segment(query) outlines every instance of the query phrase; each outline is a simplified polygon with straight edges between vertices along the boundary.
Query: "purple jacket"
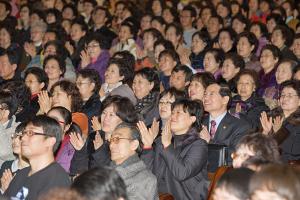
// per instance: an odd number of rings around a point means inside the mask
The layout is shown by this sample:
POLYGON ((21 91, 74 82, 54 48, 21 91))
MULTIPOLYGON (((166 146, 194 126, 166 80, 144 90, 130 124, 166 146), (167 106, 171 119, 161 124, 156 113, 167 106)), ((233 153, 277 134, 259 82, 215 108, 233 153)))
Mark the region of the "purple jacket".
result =
POLYGON ((105 78, 105 76, 104 75, 108 64, 109 58, 110 60, 110 55, 108 50, 102 50, 102 53, 100 54, 95 62, 91 63, 85 67, 88 69, 93 69, 97 70, 101 78, 102 82, 104 82, 105 78))
POLYGON ((70 142, 70 139, 68 135, 67 134, 64 138, 60 147, 58 150, 55 160, 65 169, 65 171, 69 173, 70 169, 71 162, 74 154, 75 153, 75 149, 74 148, 70 142))
POLYGON ((274 69, 268 73, 266 75, 262 69, 259 73, 259 75, 260 87, 259 87, 257 92, 260 97, 263 97, 267 88, 273 87, 277 85, 275 74, 277 68, 275 66, 274 69))

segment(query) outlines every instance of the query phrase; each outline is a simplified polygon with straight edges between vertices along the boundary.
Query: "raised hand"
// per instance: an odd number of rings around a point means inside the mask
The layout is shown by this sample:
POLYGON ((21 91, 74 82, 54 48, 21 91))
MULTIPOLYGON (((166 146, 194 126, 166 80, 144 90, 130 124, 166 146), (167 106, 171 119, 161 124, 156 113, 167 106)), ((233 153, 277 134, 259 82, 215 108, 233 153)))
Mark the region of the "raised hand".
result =
POLYGON ((80 55, 81 61, 81 68, 85 68, 86 66, 90 64, 91 60, 89 55, 88 54, 86 50, 82 50, 80 55))
POLYGON ((40 107, 40 111, 43 113, 47 113, 51 108, 52 104, 52 99, 53 98, 49 97, 48 92, 44 90, 45 91, 41 91, 38 95, 38 102, 40 107))
POLYGON ((242 110, 241 105, 242 104, 238 103, 236 105, 235 111, 236 113, 240 113, 242 110))
POLYGON ((95 151, 96 150, 100 148, 103 144, 104 142, 98 130, 95 135, 95 139, 93 141, 95 151))
POLYGON ((65 48, 66 48, 70 55, 72 55, 74 52, 75 51, 73 46, 71 45, 69 41, 68 40, 65 44, 65 48))
POLYGON ((262 133, 265 135, 268 135, 272 130, 273 124, 272 119, 273 121, 272 117, 269 117, 268 119, 268 117, 265 111, 261 113, 260 121, 263 129, 262 133))
POLYGON ((202 126, 202 129, 199 134, 200 138, 204 140, 205 140, 208 144, 211 138, 207 128, 207 126, 202 126))
POLYGON ((3 173, 1 179, 1 189, 3 192, 6 191, 9 185, 13 178, 13 177, 12 173, 10 169, 6 169, 3 173))
POLYGON ((276 116, 274 120, 272 128, 273 128, 274 133, 276 133, 281 127, 283 123, 284 119, 284 118, 280 116, 276 116))
POLYGON ((161 136, 162 143, 165 149, 166 148, 171 144, 172 137, 171 128, 171 123, 170 118, 165 125, 162 132, 162 138, 161 136))
POLYGON ((94 131, 101 131, 102 127, 101 129, 101 123, 99 121, 98 116, 94 116, 92 119, 92 127, 94 131))
POLYGON ((84 147, 85 142, 81 135, 79 133, 71 132, 69 136, 70 136, 70 141, 72 145, 75 149, 75 150, 79 151, 80 150, 84 147))
POLYGON ((148 148, 153 146, 152 145, 158 133, 158 130, 156 133, 156 125, 153 125, 152 123, 152 127, 148 129, 143 121, 139 121, 137 124, 137 126, 140 132, 142 141, 144 146, 144 147, 148 148))

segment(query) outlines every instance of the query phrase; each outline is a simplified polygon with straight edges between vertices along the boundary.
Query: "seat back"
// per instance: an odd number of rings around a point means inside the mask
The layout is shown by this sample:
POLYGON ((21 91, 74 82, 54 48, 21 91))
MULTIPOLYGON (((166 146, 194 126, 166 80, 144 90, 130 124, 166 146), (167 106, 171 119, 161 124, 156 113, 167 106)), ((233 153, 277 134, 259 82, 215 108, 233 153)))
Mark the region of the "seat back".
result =
POLYGON ((160 194, 159 195, 159 200, 174 200, 174 197, 170 194, 166 193, 162 193, 160 194))
POLYGON ((222 166, 226 166, 229 164, 227 163, 228 157, 228 148, 226 145, 212 144, 208 144, 208 172, 211 173, 215 173, 218 168, 222 166))

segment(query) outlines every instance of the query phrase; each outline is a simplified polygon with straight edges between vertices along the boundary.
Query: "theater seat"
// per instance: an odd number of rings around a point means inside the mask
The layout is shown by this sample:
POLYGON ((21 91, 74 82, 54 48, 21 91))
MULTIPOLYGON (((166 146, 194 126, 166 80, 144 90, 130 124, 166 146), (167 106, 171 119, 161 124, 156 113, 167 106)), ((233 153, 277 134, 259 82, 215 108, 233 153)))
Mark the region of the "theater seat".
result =
POLYGON ((174 198, 171 194, 165 193, 161 193, 163 194, 159 194, 159 200, 174 200, 174 198))
POLYGON ((288 164, 292 166, 292 167, 299 168, 300 170, 300 160, 292 160, 288 161, 288 164))

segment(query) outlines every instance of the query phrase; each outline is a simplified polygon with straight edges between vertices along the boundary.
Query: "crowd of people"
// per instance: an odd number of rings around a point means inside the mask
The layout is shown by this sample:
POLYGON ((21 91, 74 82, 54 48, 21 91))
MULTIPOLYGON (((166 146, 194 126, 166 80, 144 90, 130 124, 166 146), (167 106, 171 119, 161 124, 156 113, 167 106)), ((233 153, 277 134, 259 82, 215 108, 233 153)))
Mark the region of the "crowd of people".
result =
POLYGON ((300 157, 300 4, 293 0, 144 0, 0 0, 0 193, 0 199, 37 200, 153 200, 167 198, 178 200, 203 200, 207 199, 222 200, 258 200, 262 199, 295 200, 300 199, 300 171, 298 167, 300 157), (220 179, 217 175, 225 165, 225 169, 220 179))

